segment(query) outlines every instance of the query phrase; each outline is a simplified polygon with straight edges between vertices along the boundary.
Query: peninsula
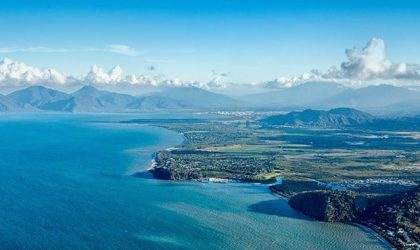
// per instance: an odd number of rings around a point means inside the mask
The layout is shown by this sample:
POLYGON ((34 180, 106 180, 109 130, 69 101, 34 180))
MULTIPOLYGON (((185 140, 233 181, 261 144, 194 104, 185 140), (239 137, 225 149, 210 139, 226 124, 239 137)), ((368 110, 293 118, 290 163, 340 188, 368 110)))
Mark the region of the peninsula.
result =
MULTIPOLYGON (((243 112, 211 113, 208 118, 194 119, 131 120, 125 122, 150 124, 167 128, 182 134, 185 138, 184 143, 177 147, 157 152, 154 159, 156 164, 150 171, 155 178, 170 180, 189 180, 223 182, 254 182, 270 184, 270 190, 287 198, 291 206, 316 219, 331 222, 356 222, 372 228, 397 248, 408 249, 418 247, 420 238, 419 211, 420 146, 418 142, 419 132, 407 125, 404 131, 394 130, 380 131, 371 128, 383 122, 396 129, 402 122, 407 123, 407 119, 395 120, 379 120, 368 114, 349 109, 333 110, 334 117, 321 112, 322 122, 300 123, 296 125, 274 123, 280 118, 266 113, 243 112)), ((303 117, 309 111, 305 111, 297 116, 303 117)), ((317 116, 313 119, 321 119, 317 116)))

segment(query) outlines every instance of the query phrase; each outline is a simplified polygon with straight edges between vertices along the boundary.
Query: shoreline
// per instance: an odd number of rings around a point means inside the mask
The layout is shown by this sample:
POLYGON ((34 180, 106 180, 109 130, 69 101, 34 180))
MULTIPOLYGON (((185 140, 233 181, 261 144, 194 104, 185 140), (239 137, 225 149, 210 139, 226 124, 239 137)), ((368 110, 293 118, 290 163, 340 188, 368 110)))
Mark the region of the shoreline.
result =
MULTIPOLYGON (((382 234, 382 232, 377 230, 376 231, 375 224, 363 223, 363 221, 358 220, 360 221, 340 222, 326 222, 329 223, 342 223, 352 225, 354 225, 362 229, 367 231, 379 239, 387 245, 393 249, 398 249, 397 243, 391 238, 386 234, 382 234)), ((270 191, 274 194, 279 197, 281 197, 289 201, 293 194, 291 193, 284 192, 270 187, 270 191)), ((302 212, 304 214, 301 210, 294 208, 298 211, 302 212)), ((317 219, 310 216, 308 216, 318 221, 317 219)))
MULTIPOLYGON (((149 125, 149 126, 158 128, 173 132, 184 139, 178 144, 161 148, 156 150, 152 152, 152 156, 150 161, 145 167, 143 171, 133 173, 133 177, 137 174, 142 172, 146 172, 151 174, 153 179, 159 180, 168 181, 180 182, 181 180, 177 180, 166 179, 156 178, 152 171, 158 166, 156 160, 157 155, 159 151, 169 151, 177 148, 177 146, 183 145, 186 141, 185 136, 181 133, 161 126, 149 125)), ((263 184, 267 185, 267 192, 279 198, 288 200, 291 198, 274 191, 270 188, 270 184, 275 184, 273 183, 269 183, 253 182, 245 180, 236 179, 212 178, 200 178, 202 179, 197 179, 183 180, 181 181, 200 182, 205 183, 228 184, 236 183, 251 184, 263 184)), ((382 243, 391 249, 397 249, 394 244, 385 237, 375 230, 367 225, 362 224, 354 222, 345 223, 339 222, 345 224, 354 226, 359 228, 374 236, 376 238, 382 243)), ((306 216, 313 219, 317 221, 317 220, 309 216, 305 215, 306 216)), ((331 223, 330 221, 326 223, 331 223)))
MULTIPOLYGON (((235 183, 248 184, 252 185, 253 184, 262 184, 268 187, 267 192, 280 199, 286 199, 288 202, 290 197, 286 196, 274 191, 269 187, 272 185, 262 183, 245 181, 243 180, 237 180, 218 178, 205 178, 199 179, 181 180, 159 179, 155 177, 150 171, 157 165, 155 160, 153 156, 147 171, 153 175, 153 179, 165 181, 179 182, 183 181, 192 182, 211 183, 220 184, 225 184, 227 185, 235 183)), ((354 226, 359 228, 362 230, 367 232, 372 235, 376 238, 383 244, 384 244, 391 249, 397 249, 393 243, 383 236, 373 228, 372 228, 367 225, 355 222, 325 222, 328 223, 341 223, 354 226)), ((307 215, 305 216, 314 220, 320 223, 323 222, 311 217, 307 215)), ((291 208, 301 212, 301 211, 291 207, 291 208)))
POLYGON ((353 225, 367 231, 373 235, 379 240, 388 246, 392 248, 390 249, 397 249, 396 246, 393 245, 391 241, 384 237, 378 232, 373 228, 372 228, 367 225, 361 223, 353 222, 352 223, 348 223, 348 224, 353 225))
MULTIPOLYGON (((155 158, 158 152, 171 149, 183 144, 186 140, 182 133, 179 133, 173 130, 168 129, 164 127, 151 124, 136 124, 142 126, 149 127, 153 129, 156 129, 172 133, 179 137, 180 138, 182 138, 182 141, 178 143, 172 143, 174 144, 164 142, 160 145, 148 147, 147 151, 150 153, 151 157, 150 161, 147 162, 143 164, 137 168, 133 169, 134 171, 127 174, 135 177, 143 173, 150 173, 153 177, 153 179, 156 179, 151 172, 157 165, 155 158)), ((126 149, 126 151, 136 150, 136 148, 129 148, 131 149, 126 149)), ((121 123, 121 121, 118 122, 121 123)))
POLYGON ((147 169, 146 167, 146 171, 150 172, 152 170, 156 167, 157 164, 155 159, 157 152, 153 152, 152 158, 149 163, 147 169))

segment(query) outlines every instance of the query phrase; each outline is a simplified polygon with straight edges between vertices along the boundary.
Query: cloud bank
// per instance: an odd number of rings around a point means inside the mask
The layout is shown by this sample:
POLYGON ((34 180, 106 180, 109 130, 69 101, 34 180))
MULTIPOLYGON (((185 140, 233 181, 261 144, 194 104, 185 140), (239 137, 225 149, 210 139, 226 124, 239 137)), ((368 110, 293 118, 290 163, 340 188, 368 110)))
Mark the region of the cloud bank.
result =
POLYGON ((12 61, 11 59, 5 58, 0 63, 0 86, 13 86, 30 85, 36 83, 49 83, 53 84, 62 85, 67 83, 69 79, 66 75, 57 71, 53 69, 41 69, 25 65, 24 63, 12 61))
MULTIPOLYGON (((119 87, 123 88, 128 86, 158 87, 172 87, 193 86, 208 89, 234 89, 236 84, 226 84, 225 80, 231 73, 212 70, 212 79, 207 82, 181 80, 177 78, 170 78, 156 72, 156 66, 149 66, 146 74, 124 74, 123 69, 118 65, 107 71, 97 66, 93 65, 86 75, 79 77, 71 76, 53 69, 41 69, 36 67, 28 66, 21 62, 17 62, 7 58, 0 61, 0 86, 17 87, 41 84, 52 86, 60 86, 91 85, 119 87)), ((323 81, 336 82, 355 87, 378 83, 388 83, 404 85, 412 85, 420 83, 420 65, 414 64, 393 62, 386 57, 384 40, 373 38, 362 48, 355 47, 345 50, 346 60, 337 67, 332 67, 325 72, 316 70, 294 77, 279 77, 275 79, 257 84, 241 84, 245 86, 263 88, 286 88, 310 81, 323 81)), ((130 56, 137 56, 140 52, 125 45, 119 45, 113 44, 101 49, 90 49, 94 51, 103 51, 130 56)), ((58 49, 39 47, 31 48, 0 48, 0 52, 32 51, 55 52, 65 52, 58 49)))
POLYGON ((197 81, 185 81, 175 78, 168 78, 162 74, 157 74, 145 75, 141 74, 137 75, 133 74, 124 75, 122 68, 118 65, 107 71, 95 65, 93 65, 88 73, 84 76, 78 78, 73 76, 69 76, 54 69, 42 69, 35 67, 29 66, 21 62, 17 62, 7 58, 5 58, 0 63, 0 86, 13 87, 21 87, 42 84, 50 86, 64 86, 85 85, 108 86, 125 86, 130 85, 134 86, 155 87, 172 87, 194 86, 202 88, 210 88, 208 85, 197 81))
POLYGON ((326 72, 321 72, 318 70, 314 70, 296 77, 280 77, 271 81, 264 83, 266 88, 279 88, 290 87, 308 81, 333 81, 357 85, 368 84, 372 81, 382 80, 387 81, 397 81, 397 82, 409 80, 416 81, 420 80, 420 65, 416 64, 402 63, 398 63, 392 62, 386 57, 385 44, 383 40, 378 38, 374 38, 369 41, 365 47, 361 48, 354 47, 350 49, 346 49, 345 53, 347 60, 341 63, 340 68, 332 67, 326 72))

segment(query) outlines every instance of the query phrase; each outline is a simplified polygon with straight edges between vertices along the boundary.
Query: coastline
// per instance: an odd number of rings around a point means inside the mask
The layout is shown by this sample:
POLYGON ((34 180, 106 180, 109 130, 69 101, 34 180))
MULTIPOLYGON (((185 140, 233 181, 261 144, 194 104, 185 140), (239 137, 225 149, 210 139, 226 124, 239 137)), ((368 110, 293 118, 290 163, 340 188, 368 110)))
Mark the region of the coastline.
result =
MULTIPOLYGON (((157 148, 153 151, 151 159, 149 163, 145 165, 144 171, 139 171, 133 174, 133 176, 142 173, 147 172, 151 174, 153 179, 160 180, 179 182, 181 180, 173 179, 169 179, 157 178, 153 172, 155 170, 158 168, 158 164, 156 160, 157 155, 161 151, 170 151, 177 148, 177 146, 183 145, 186 141, 186 137, 182 133, 160 126, 150 125, 150 126, 166 130, 171 132, 182 138, 182 142, 174 145, 167 145, 161 148, 157 148)), ((235 179, 213 178, 200 178, 196 179, 182 180, 183 181, 223 184, 241 183, 246 184, 263 184, 267 185, 267 191, 274 196, 281 199, 285 199, 288 201, 290 197, 286 195, 276 192, 270 188, 271 184, 275 183, 252 182, 251 180, 235 179)), ((382 243, 391 249, 396 249, 392 242, 375 230, 367 225, 362 224, 354 222, 347 223, 342 223, 344 224, 351 225, 357 227, 378 239, 382 243)), ((312 217, 304 215, 310 218, 312 217)))
POLYGON ((378 232, 374 229, 370 227, 367 225, 359 223, 353 222, 354 223, 349 223, 347 224, 353 225, 357 227, 363 229, 361 230, 367 231, 371 234, 373 235, 384 244, 385 244, 393 249, 397 249, 392 243, 392 242, 385 237, 383 236, 378 232))
MULTIPOLYGON (((179 138, 181 138, 181 140, 179 143, 175 143, 168 145, 170 143, 166 144, 166 143, 153 149, 151 152, 152 154, 151 159, 148 164, 146 164, 143 168, 145 169, 141 172, 145 171, 151 173, 151 171, 155 169, 157 166, 156 158, 159 151, 168 151, 176 148, 176 147, 181 145, 185 143, 186 139, 186 137, 181 133, 161 126, 153 125, 145 125, 150 127, 159 129, 164 131, 169 132, 175 135, 179 138)), ((152 177, 155 179, 157 178, 152 177)))
MULTIPOLYGON (((330 226, 297 216, 297 220, 285 216, 289 215, 293 216, 297 213, 292 211, 284 200, 273 197, 266 189, 266 185, 254 185, 235 183, 229 183, 229 186, 210 183, 198 183, 166 182, 152 179, 150 174, 144 174, 137 179, 127 175, 121 176, 130 166, 140 171, 145 169, 151 161, 154 151, 178 141, 168 137, 176 136, 176 133, 167 133, 162 130, 153 130, 145 128, 145 132, 159 133, 159 140, 154 140, 153 146, 147 142, 142 150, 138 144, 142 144, 143 136, 131 136, 139 134, 136 127, 127 137, 125 133, 121 136, 129 140, 124 140, 127 144, 113 144, 112 148, 105 147, 108 153, 95 155, 92 159, 95 162, 103 156, 114 156, 110 153, 115 153, 119 160, 115 163, 104 159, 103 163, 108 165, 110 169, 105 169, 99 166, 94 170, 101 174, 99 178, 95 175, 88 173, 89 179, 99 184, 94 191, 102 194, 97 196, 84 196, 92 216, 82 221, 72 220, 75 226, 80 225, 92 225, 92 232, 98 232, 98 236, 104 239, 118 239, 115 244, 128 244, 126 237, 122 238, 112 232, 119 232, 127 236, 125 221, 134 227, 128 232, 135 236, 144 228, 152 230, 140 234, 145 239, 150 235, 156 244, 165 244, 160 235, 171 235, 175 239, 188 244, 205 244, 210 239, 215 239, 219 235, 232 239, 220 246, 229 246, 233 248, 245 245, 236 245, 242 237, 248 246, 267 246, 271 243, 279 246, 288 244, 289 232, 295 230, 294 225, 302 225, 304 230, 297 231, 294 235, 301 236, 290 240, 290 242, 297 242, 297 246, 307 246, 311 243, 300 243, 306 234, 305 230, 309 228, 315 233, 318 239, 325 239, 322 243, 316 242, 319 246, 329 247, 326 242, 331 241, 348 249, 353 245, 362 246, 368 239, 380 248, 380 244, 373 237, 354 227, 343 226, 341 231, 334 231, 335 225, 330 226), (98 226, 95 222, 109 224, 112 235, 101 234, 94 229, 98 226), (103 207, 115 212, 97 215, 103 210, 95 211, 97 204, 109 205, 103 207), (362 237, 350 239, 343 232, 349 232, 362 237), (183 227, 186 231, 176 231, 179 224, 183 227), (96 197, 101 198, 98 202, 90 202, 96 197), (249 233, 247 226, 256 229, 249 233), (251 238, 256 232, 261 237, 251 238), (347 245, 339 240, 349 240, 347 245), (122 201, 117 204, 109 200, 116 201, 122 201), (282 209, 286 209, 286 213, 282 213, 282 209), (193 215, 193 219, 185 218, 193 215), (131 148, 136 150, 126 152, 131 148), (132 157, 142 157, 136 160, 132 157), (271 205, 272 210, 267 212, 271 205), (337 234, 340 238, 334 238, 337 234), (97 218, 101 220, 90 220, 97 218), (277 208, 278 212, 273 211, 277 208)), ((120 128, 112 126, 112 131, 104 131, 108 137, 119 133, 120 128)), ((79 204, 79 197, 75 195, 70 195, 75 204, 79 204)), ((105 145, 100 140, 89 140, 99 146, 105 145)), ((51 214, 56 214, 58 219, 64 217, 62 213, 57 214, 52 210, 51 214)), ((88 190, 92 188, 89 180, 84 187, 88 190)), ((97 128, 90 128, 91 134, 96 135, 97 128)), ((66 177, 66 171, 54 172, 54 174, 61 174, 66 177)), ((66 182, 57 181, 57 183, 66 188, 66 182)), ((77 215, 77 210, 73 209, 68 213, 77 215)), ((134 244, 138 244, 138 238, 133 238, 134 244)), ((50 170, 54 170, 54 162, 52 161, 50 170)), ((67 197, 63 195, 61 200, 68 201, 67 197)), ((81 231, 75 231, 74 235, 79 236, 81 231)), ((54 205, 45 208, 54 210, 54 205)), ((45 209, 45 214, 49 216, 49 210, 45 209)), ((74 175, 75 180, 79 181, 78 175, 74 175)), ((38 139, 45 136, 36 134, 38 139)), ((35 171, 42 176, 43 171, 35 171)), ((84 191, 78 194, 91 194, 84 191)), ((34 200, 30 197, 27 204, 34 200)), ((28 166, 37 165, 28 162, 28 166)), ((60 202, 64 207, 67 202, 60 202)), ((62 169, 68 169, 65 165, 62 169)))
MULTIPOLYGON (((127 170, 127 174, 135 177, 142 176, 142 174, 147 173, 151 174, 153 177, 153 179, 156 179, 151 172, 157 165, 155 158, 158 152, 171 149, 183 144, 185 140, 185 138, 182 134, 170 129, 165 128, 165 127, 147 124, 141 124, 141 126, 150 128, 150 129, 163 131, 166 133, 164 137, 166 137, 161 144, 160 142, 157 146, 153 146, 146 148, 142 148, 143 153, 146 151, 151 159, 146 162, 136 166, 136 167, 132 168, 133 171, 129 171, 130 169, 127 170), (166 139, 167 138, 180 138, 180 142, 173 142, 173 143, 166 139)), ((136 148, 129 148, 131 149, 126 149, 126 151, 136 151, 136 148)))
MULTIPOLYGON (((275 191, 270 188, 271 185, 262 183, 252 182, 241 180, 236 180, 217 178, 203 178, 201 179, 182 180, 183 182, 188 181, 192 182, 213 183, 227 185, 235 183, 250 184, 260 184, 267 185, 267 192, 280 199, 286 199, 288 202, 290 197, 275 191)), ((362 224, 354 222, 350 222, 346 223, 342 222, 326 222, 329 223, 341 223, 354 226, 359 228, 374 236, 376 238, 383 244, 391 249, 398 249, 388 239, 372 228, 367 225, 362 224)), ((156 160, 155 160, 154 156, 150 163, 147 171, 150 172, 157 166, 156 160)), ((152 174, 153 178, 165 181, 179 182, 180 180, 161 179, 157 178, 152 174)), ((323 221, 319 221, 309 216, 304 215, 315 220, 320 223, 323 221)))
POLYGON ((146 171, 150 171, 149 172, 155 168, 157 164, 156 163, 155 157, 156 153, 157 152, 154 152, 151 160, 150 163, 149 163, 147 168, 146 171))
MULTIPOLYGON (((383 235, 379 232, 373 227, 369 227, 369 225, 360 223, 358 222, 326 222, 329 223, 342 223, 355 226, 362 229, 363 230, 368 232, 368 233, 373 235, 378 239, 384 244, 392 249, 397 249, 393 242, 386 237, 386 235, 383 235)), ((271 184, 269 187, 270 192, 276 196, 280 198, 285 199, 288 201, 292 195, 288 195, 287 193, 281 192, 275 189, 271 188, 271 184)))

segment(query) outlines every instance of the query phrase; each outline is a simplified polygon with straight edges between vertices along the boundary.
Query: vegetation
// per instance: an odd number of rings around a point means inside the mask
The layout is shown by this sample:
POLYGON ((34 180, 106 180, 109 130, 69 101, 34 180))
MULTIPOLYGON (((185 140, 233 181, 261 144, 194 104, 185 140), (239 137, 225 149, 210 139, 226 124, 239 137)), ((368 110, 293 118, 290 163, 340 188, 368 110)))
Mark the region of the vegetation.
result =
POLYGON ((353 221, 357 218, 358 208, 355 204, 363 203, 360 197, 356 197, 356 193, 349 191, 334 191, 318 190, 316 191, 303 192, 293 196, 290 198, 289 203, 292 207, 297 209, 310 216, 322 221, 331 222, 349 222, 353 221))
POLYGON ((370 197, 363 195, 358 195, 354 192, 350 191, 342 191, 320 190, 302 192, 291 197, 289 201, 290 205, 308 215, 322 221, 333 222, 355 222, 366 225, 378 232, 387 239, 394 245, 402 249, 418 249, 420 240, 420 187, 418 186, 405 192, 398 194, 377 197, 377 196, 370 197))
POLYGON ((308 109, 301 112, 291 112, 287 114, 283 115, 276 115, 270 116, 264 119, 263 122, 274 125, 304 126, 326 127, 333 128, 339 128, 347 126, 351 126, 364 125, 373 122, 374 117, 369 114, 354 109, 348 108, 338 108, 327 111, 314 110, 308 109))
POLYGON ((400 194, 371 199, 368 205, 368 208, 364 214, 360 218, 359 222, 367 225, 382 235, 399 248, 404 249, 420 249, 420 185, 414 188, 400 194))
POLYGON ((336 108, 327 111, 307 109, 301 112, 291 112, 287 114, 273 115, 265 118, 261 121, 271 126, 284 126, 322 128, 356 128, 374 130, 399 130, 403 131, 418 130, 420 129, 420 116, 406 117, 391 119, 376 118, 370 114, 351 108, 336 108))
POLYGON ((178 132, 184 135, 185 139, 184 143, 178 147, 158 152, 155 158, 156 164, 151 171, 156 178, 175 180, 184 180, 217 181, 222 180, 273 183, 270 187, 272 191, 289 198, 292 206, 320 220, 329 221, 356 222, 365 224, 374 229, 400 249, 418 243, 418 199, 410 198, 414 203, 395 198, 385 199, 384 197, 403 197, 400 192, 406 192, 419 185, 420 175, 420 155, 419 132, 415 130, 395 131, 383 131, 364 128, 334 128, 336 129, 271 126, 260 122, 265 114, 233 112, 226 115, 205 119, 191 119, 139 120, 127 121, 133 123, 145 123, 164 127, 178 132))

